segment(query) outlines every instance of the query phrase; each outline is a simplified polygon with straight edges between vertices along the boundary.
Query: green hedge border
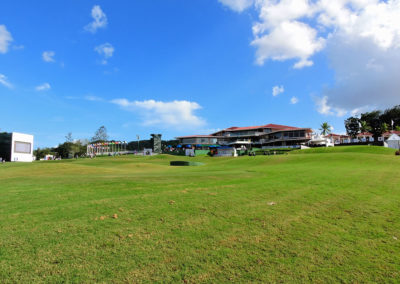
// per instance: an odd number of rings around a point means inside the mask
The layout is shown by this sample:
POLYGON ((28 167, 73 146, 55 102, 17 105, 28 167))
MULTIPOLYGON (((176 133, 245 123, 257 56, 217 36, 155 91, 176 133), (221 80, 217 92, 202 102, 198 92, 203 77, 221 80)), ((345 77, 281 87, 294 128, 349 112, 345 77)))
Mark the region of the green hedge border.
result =
POLYGON ((170 166, 200 166, 205 164, 199 162, 183 161, 171 161, 170 164, 170 166))

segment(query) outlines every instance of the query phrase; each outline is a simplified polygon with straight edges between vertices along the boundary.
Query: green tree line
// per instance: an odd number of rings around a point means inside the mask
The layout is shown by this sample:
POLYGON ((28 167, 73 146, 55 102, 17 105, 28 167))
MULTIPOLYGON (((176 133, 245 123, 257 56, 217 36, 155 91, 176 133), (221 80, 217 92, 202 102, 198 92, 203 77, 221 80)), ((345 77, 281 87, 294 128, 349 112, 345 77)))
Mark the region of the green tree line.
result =
POLYGON ((345 126, 347 134, 354 139, 359 133, 366 132, 371 132, 376 142, 378 138, 384 133, 390 130, 396 130, 400 131, 400 104, 391 108, 389 108, 383 111, 381 110, 376 110, 369 112, 361 113, 360 117, 350 117, 345 120, 345 126))

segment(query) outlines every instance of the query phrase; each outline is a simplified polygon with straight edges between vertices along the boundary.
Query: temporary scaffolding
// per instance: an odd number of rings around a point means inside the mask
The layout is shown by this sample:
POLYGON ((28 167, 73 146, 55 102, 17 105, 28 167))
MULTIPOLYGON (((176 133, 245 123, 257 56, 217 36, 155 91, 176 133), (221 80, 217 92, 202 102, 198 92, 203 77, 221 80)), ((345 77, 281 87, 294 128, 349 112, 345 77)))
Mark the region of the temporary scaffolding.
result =
POLYGON ((110 141, 108 142, 100 142, 89 144, 87 146, 87 154, 88 156, 97 155, 115 155, 124 154, 128 153, 127 148, 127 142, 125 141, 110 141))

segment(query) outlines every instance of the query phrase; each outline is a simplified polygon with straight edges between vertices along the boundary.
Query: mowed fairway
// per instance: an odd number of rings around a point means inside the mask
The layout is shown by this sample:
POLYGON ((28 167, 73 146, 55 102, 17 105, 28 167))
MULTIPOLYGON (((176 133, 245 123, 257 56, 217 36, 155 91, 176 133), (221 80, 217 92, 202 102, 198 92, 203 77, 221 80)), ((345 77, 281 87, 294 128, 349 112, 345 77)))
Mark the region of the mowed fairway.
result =
POLYGON ((397 282, 400 278, 400 159, 392 150, 365 146, 310 150, 283 156, 266 156, 231 158, 214 158, 204 157, 190 158, 161 155, 153 157, 122 157, 0 165, 0 283, 23 282, 189 282, 334 282, 397 282), (182 160, 203 161, 204 167, 169 167, 169 160, 182 160))

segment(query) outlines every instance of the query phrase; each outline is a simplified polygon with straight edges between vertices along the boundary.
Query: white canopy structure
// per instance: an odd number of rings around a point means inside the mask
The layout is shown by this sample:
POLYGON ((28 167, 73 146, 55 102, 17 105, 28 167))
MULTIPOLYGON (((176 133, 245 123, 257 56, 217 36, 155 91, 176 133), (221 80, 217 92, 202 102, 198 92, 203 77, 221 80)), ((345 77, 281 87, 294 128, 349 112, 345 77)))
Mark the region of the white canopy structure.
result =
POLYGON ((399 136, 396 134, 392 134, 386 141, 386 143, 387 147, 399 150, 400 148, 400 136, 399 136))
POLYGON ((334 145, 334 144, 331 138, 326 137, 320 134, 313 134, 311 140, 307 142, 309 146, 318 146, 333 147, 334 145))

